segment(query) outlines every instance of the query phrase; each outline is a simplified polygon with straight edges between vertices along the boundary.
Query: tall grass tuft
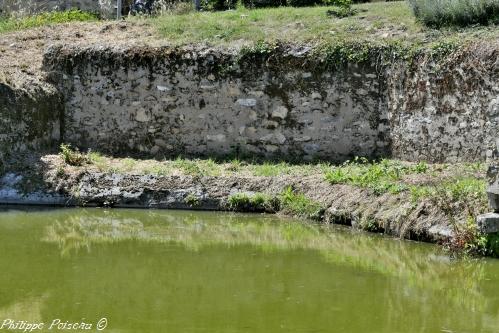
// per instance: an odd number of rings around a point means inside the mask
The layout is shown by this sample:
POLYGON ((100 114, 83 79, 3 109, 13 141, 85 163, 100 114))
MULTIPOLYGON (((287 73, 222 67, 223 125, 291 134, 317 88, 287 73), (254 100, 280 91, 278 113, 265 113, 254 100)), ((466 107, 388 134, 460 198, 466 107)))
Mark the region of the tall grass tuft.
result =
POLYGON ((426 25, 431 27, 454 26, 466 26, 478 24, 482 25, 495 24, 499 23, 499 0, 408 0, 417 19, 426 25))

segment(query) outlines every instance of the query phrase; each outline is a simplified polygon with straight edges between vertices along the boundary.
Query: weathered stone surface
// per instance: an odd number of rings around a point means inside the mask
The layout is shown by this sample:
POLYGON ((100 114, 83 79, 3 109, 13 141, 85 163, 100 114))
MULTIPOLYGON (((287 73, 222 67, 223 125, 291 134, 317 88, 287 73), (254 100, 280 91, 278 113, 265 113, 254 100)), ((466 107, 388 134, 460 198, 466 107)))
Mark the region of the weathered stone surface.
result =
MULTIPOLYGON (((175 148, 167 153, 191 156, 223 156, 236 154, 289 159, 301 158, 343 161, 353 156, 379 157, 389 155, 390 142, 386 98, 382 76, 376 75, 376 67, 369 64, 352 67, 348 66, 333 72, 320 71, 311 66, 306 67, 272 68, 265 62, 254 61, 244 62, 229 50, 152 48, 136 49, 119 49, 54 47, 45 55, 45 68, 66 79, 58 83, 65 96, 64 140, 80 147, 117 154, 152 153, 157 141, 175 148), (353 71, 363 74, 358 76, 353 75, 353 71), (102 95, 107 103, 102 105, 102 95)), ((293 57, 288 54, 276 54, 275 57, 293 57)))
POLYGON ((3 157, 10 154, 31 150, 50 150, 58 146, 61 138, 60 125, 60 121, 63 111, 62 97, 58 93, 55 87, 44 84, 22 87, 13 87, 0 82, 0 165, 4 159, 3 157))
POLYGON ((488 187, 487 192, 488 199, 490 208, 494 211, 493 212, 499 213, 499 186, 496 182, 494 184, 488 187))
POLYGON ((288 113, 288 109, 287 108, 283 106, 279 106, 272 112, 272 116, 273 118, 277 118, 281 119, 281 120, 286 118, 288 113))
MULTIPOLYGON (((286 57, 285 68, 272 66, 264 61, 239 61, 238 51, 194 46, 183 48, 159 48, 51 47, 45 56, 45 69, 51 82, 57 85, 58 90, 46 82, 32 81, 26 85, 14 87, 4 83, 0 83, 0 154, 29 149, 55 148, 62 141, 81 147, 114 154, 209 156, 224 156, 237 154, 277 158, 342 161, 353 156, 379 157, 386 156, 413 161, 422 160, 437 162, 492 160, 498 156, 499 90, 497 48, 490 44, 479 44, 458 52, 443 63, 436 63, 423 55, 411 64, 396 63, 381 69, 369 63, 352 64, 333 70, 318 70, 312 65, 288 65, 295 62, 293 48, 276 51, 272 58, 286 57), (468 74, 475 60, 479 62, 480 73, 468 74)), ((313 59, 307 59, 307 63, 313 64, 313 59)))
POLYGON ((449 162, 485 160, 497 157, 499 152, 496 140, 499 129, 498 99, 499 85, 498 43, 478 43, 462 49, 445 59, 437 62, 428 55, 422 55, 414 59, 410 65, 396 64, 388 68, 388 100, 393 155, 404 160, 425 160, 433 162, 449 162))
POLYGON ((491 233, 499 232, 499 214, 497 213, 486 213, 488 214, 484 214, 477 217, 477 224, 479 231, 486 234, 491 233))

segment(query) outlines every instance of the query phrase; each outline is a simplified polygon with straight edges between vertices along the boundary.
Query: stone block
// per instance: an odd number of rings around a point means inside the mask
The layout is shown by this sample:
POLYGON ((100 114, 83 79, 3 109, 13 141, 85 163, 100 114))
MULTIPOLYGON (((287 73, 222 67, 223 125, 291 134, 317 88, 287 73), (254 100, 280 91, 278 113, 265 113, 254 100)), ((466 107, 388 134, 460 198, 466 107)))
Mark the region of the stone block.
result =
POLYGON ((479 215, 477 218, 477 224, 479 231, 486 234, 491 233, 499 232, 499 213, 487 213, 485 214, 479 215))
POLYGON ((499 213, 499 185, 497 184, 492 184, 494 185, 489 186, 487 190, 487 194, 490 208, 494 211, 494 212, 499 213))

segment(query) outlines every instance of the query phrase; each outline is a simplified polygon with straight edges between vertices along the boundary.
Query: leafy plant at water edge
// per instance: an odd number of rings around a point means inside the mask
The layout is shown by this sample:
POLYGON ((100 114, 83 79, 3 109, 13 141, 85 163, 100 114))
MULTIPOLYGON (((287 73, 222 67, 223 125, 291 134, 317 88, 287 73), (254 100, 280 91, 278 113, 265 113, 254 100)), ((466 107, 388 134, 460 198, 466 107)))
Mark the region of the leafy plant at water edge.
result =
POLYGON ((317 219, 321 219, 324 212, 324 208, 318 203, 304 196, 303 194, 297 193, 289 186, 280 194, 280 198, 281 208, 284 212, 289 213, 293 215, 305 218, 317 219))
POLYGON ((496 257, 496 258, 499 257, 499 233, 495 233, 484 236, 481 236, 480 240, 487 252, 486 254, 489 255, 496 257))
POLYGON ((230 196, 229 195, 228 202, 229 209, 237 211, 256 212, 275 212, 279 210, 279 201, 277 198, 261 193, 247 194, 249 193, 238 193, 230 196))
POLYGON ((487 209, 487 202, 485 192, 486 185, 484 180, 473 178, 457 178, 431 186, 415 186, 411 187, 412 202, 417 202, 424 198, 430 200, 433 204, 441 209, 448 219, 455 235, 444 245, 453 252, 459 252, 464 251, 471 254, 492 255, 499 247, 495 250, 496 243, 489 243, 489 236, 484 236, 479 233, 475 222, 478 215, 487 209), (463 215, 468 217, 466 223, 462 223, 457 219, 463 217, 463 215))

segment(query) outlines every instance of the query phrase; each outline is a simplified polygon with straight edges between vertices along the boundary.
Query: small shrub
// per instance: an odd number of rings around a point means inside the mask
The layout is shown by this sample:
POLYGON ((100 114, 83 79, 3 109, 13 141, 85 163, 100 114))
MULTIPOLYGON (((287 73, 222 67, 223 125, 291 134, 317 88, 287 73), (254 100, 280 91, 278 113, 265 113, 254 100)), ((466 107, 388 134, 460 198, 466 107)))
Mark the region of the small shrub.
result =
POLYGON ((492 233, 494 234, 490 234, 481 237, 481 241, 485 243, 484 248, 485 248, 487 253, 485 254, 495 257, 499 257, 499 233, 492 233))
POLYGON ((332 7, 334 8, 327 10, 326 14, 331 17, 342 18, 353 16, 357 14, 358 12, 359 11, 350 7, 332 7))
POLYGON ((415 165, 412 169, 413 172, 420 174, 422 173, 426 173, 428 170, 428 164, 425 162, 419 162, 419 163, 415 165))
POLYGON ((188 206, 192 207, 196 207, 200 205, 200 203, 199 198, 192 194, 188 194, 185 198, 184 201, 188 206))
POLYGON ((444 26, 464 26, 476 24, 480 24, 485 25, 499 22, 499 1, 495 0, 408 0, 417 19, 429 26, 438 28, 444 26))
POLYGON ((73 149, 72 149, 70 144, 61 144, 60 149, 61 150, 60 155, 65 163, 69 165, 76 166, 80 166, 84 164, 89 162, 89 161, 88 157, 84 154, 81 153, 77 148, 73 149))
POLYGON ((66 174, 65 171, 64 167, 60 166, 58 166, 56 170, 56 177, 60 178, 64 178, 66 174))
POLYGON ((133 170, 136 165, 137 165, 137 161, 131 158, 126 158, 122 160, 122 163, 124 171, 129 171, 133 170))
POLYGON ((173 168, 181 169, 185 174, 198 177, 205 176, 216 176, 220 174, 221 170, 220 165, 211 159, 205 160, 200 160, 198 159, 194 160, 190 160, 179 157, 174 160, 172 164, 173 168))
POLYGON ((239 171, 241 168, 243 163, 238 159, 233 159, 230 163, 227 168, 227 170, 235 172, 239 171))
POLYGON ((188 160, 178 157, 173 163, 173 167, 180 169, 184 172, 189 175, 196 176, 201 176, 202 172, 198 165, 199 164, 194 161, 188 160))
POLYGON ((338 167, 333 167, 330 171, 326 172, 326 180, 327 180, 332 184, 340 184, 347 183, 352 180, 352 178, 344 168, 338 167))

